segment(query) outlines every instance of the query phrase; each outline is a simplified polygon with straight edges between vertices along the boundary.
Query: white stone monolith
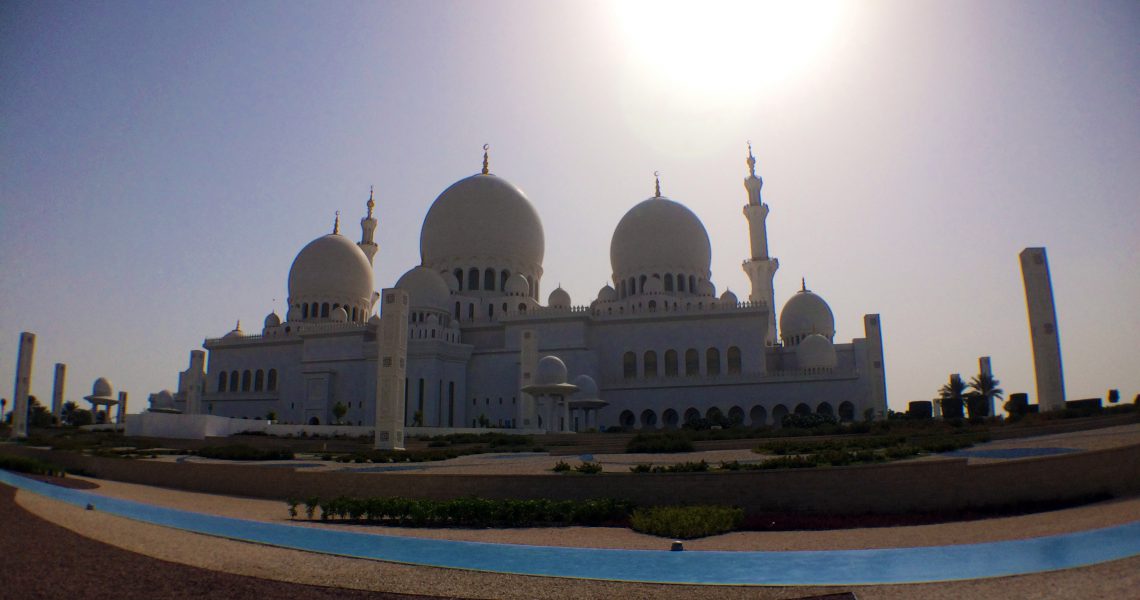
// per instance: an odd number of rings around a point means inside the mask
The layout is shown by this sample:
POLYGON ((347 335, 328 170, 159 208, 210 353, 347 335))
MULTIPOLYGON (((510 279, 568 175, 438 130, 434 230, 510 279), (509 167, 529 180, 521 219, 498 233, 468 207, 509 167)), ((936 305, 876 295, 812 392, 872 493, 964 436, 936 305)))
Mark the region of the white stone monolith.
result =
POLYGON ((62 363, 56 363, 55 368, 53 385, 52 408, 52 413, 57 421, 61 418, 63 401, 65 386, 66 364, 62 363))
POLYGON ((403 450, 405 441, 404 429, 409 307, 409 295, 405 290, 391 288, 381 291, 380 323, 378 339, 375 436, 374 445, 375 449, 403 450))
POLYGON ((20 337, 14 386, 12 428, 10 434, 10 438, 27 438, 29 402, 34 355, 35 339, 35 334, 27 332, 21 332, 20 337))
POLYGON ((1019 256, 1023 276, 1034 361, 1039 412, 1062 410, 1065 406, 1065 396, 1062 361, 1056 313, 1049 269, 1045 247, 1023 249, 1019 256))

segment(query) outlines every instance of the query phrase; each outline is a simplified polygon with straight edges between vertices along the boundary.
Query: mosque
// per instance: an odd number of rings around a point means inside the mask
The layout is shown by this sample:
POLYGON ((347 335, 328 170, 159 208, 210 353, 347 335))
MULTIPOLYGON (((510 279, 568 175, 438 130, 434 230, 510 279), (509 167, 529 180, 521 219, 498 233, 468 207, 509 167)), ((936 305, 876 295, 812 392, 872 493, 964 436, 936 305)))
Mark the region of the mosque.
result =
MULTIPOLYGON (((489 171, 486 151, 481 172, 458 181, 439 194, 425 216, 420 237, 421 264, 406 272, 393 286, 408 293, 409 310, 405 396, 405 426, 449 428, 483 427, 553 431, 582 431, 589 428, 669 429, 703 417, 749 425, 778 425, 787 413, 829 413, 844 421, 885 417, 887 405, 879 315, 864 315, 864 337, 836 344, 833 312, 823 298, 803 286, 780 310, 778 330, 772 281, 780 263, 769 255, 765 223, 770 207, 761 200, 762 181, 749 146, 745 214, 752 253, 742 264, 752 286, 747 301, 727 291, 718 296, 710 273, 711 241, 699 218, 683 204, 657 193, 633 206, 615 226, 610 249, 612 281, 585 304, 576 304, 561 287, 541 296, 545 239, 541 217, 521 189, 489 171), (536 383, 569 384, 567 400, 557 412, 536 410, 536 383)), ((375 423, 379 316, 373 264, 377 254, 375 204, 370 193, 358 243, 340 232, 339 215, 332 232, 303 246, 288 274, 288 304, 284 319, 271 311, 259 332, 245 332, 240 325, 222 337, 205 339, 203 351, 192 351, 190 368, 180 375, 178 392, 152 394, 152 410, 262 419, 269 415, 286 424, 323 425, 338 422, 370 427, 375 423)))

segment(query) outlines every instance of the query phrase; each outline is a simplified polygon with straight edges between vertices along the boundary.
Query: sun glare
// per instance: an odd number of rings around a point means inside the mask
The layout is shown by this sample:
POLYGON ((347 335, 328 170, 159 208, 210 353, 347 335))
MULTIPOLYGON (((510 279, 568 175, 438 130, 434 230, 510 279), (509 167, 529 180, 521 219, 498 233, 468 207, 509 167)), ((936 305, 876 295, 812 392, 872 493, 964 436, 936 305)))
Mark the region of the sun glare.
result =
POLYGON ((793 2, 780 2, 757 0, 735 0, 688 2, 676 0, 644 1, 631 0, 614 5, 622 33, 628 43, 634 68, 643 68, 678 91, 683 90, 701 98, 720 98, 727 94, 745 94, 772 88, 808 74, 813 64, 834 37, 842 15, 842 4, 835 0, 804 0, 793 2))

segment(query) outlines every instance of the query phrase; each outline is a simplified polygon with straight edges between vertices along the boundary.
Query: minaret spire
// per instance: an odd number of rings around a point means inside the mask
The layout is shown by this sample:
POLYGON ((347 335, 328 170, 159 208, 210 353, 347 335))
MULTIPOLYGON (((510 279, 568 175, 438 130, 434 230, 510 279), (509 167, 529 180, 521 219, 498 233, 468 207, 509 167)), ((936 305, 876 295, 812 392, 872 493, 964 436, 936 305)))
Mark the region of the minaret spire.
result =
POLYGON ((378 246, 374 241, 374 235, 378 222, 373 213, 375 205, 374 196, 374 188, 370 186, 369 198, 366 203, 367 213, 360 221, 362 234, 360 242, 357 245, 365 254, 368 259, 370 264, 373 264, 374 258, 378 250, 378 246))
POLYGON ((335 213, 335 217, 334 224, 333 234, 339 234, 339 211, 338 209, 335 213))
POLYGON ((750 302, 765 302, 769 308, 769 318, 768 329, 765 340, 768 345, 775 345, 777 339, 774 298, 774 276, 779 267, 779 260, 769 256, 766 223, 769 207, 761 201, 762 178, 755 173, 756 159, 753 153, 751 142, 747 142, 748 154, 746 162, 750 173, 743 182, 748 195, 748 201, 742 210, 748 222, 751 252, 750 258, 744 262, 743 267, 751 282, 750 302))
POLYGON ((489 157, 488 153, 489 149, 489 144, 484 143, 483 148, 484 152, 483 154, 483 158, 482 175, 489 175, 489 157))
POLYGON ((655 198, 661 198, 661 193, 660 182, 659 171, 654 171, 655 183, 655 198))
POLYGON ((807 291, 806 286, 806 277, 801 277, 801 291, 805 292, 807 291))

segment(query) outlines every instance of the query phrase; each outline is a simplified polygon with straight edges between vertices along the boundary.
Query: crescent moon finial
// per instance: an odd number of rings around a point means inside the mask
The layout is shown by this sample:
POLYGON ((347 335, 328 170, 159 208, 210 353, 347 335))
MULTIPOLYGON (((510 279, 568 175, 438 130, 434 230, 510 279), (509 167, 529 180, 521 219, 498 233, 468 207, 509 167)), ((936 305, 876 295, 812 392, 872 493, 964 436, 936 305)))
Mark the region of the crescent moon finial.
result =
POLYGON ((489 144, 484 143, 483 148, 484 152, 483 157, 483 161, 482 174, 485 175, 489 174, 489 158, 488 156, 489 144))

